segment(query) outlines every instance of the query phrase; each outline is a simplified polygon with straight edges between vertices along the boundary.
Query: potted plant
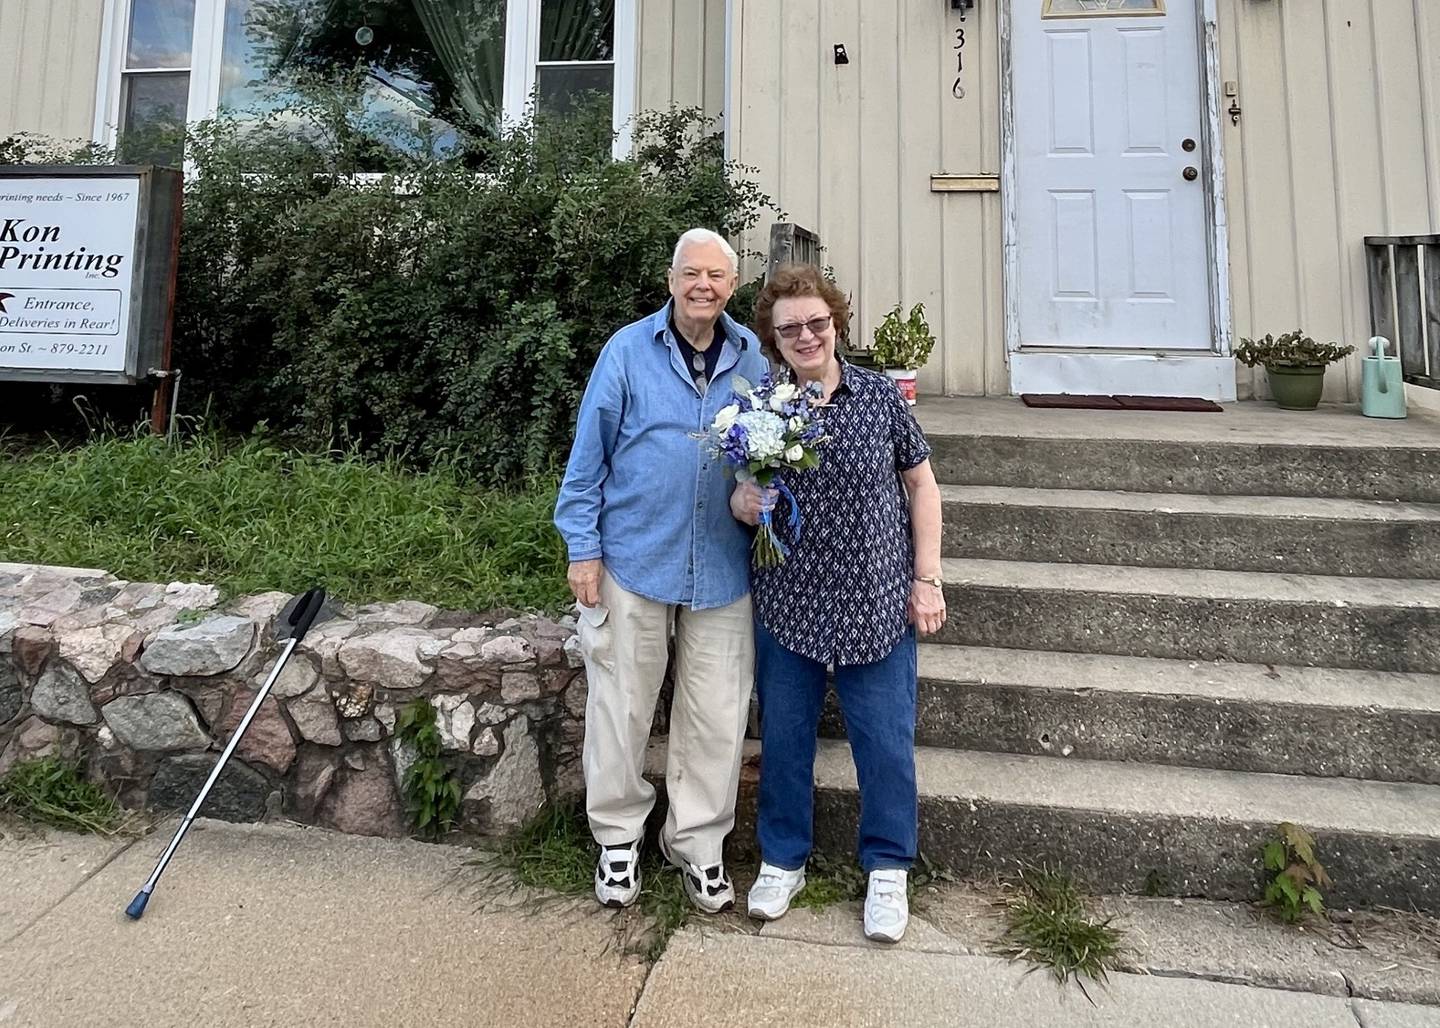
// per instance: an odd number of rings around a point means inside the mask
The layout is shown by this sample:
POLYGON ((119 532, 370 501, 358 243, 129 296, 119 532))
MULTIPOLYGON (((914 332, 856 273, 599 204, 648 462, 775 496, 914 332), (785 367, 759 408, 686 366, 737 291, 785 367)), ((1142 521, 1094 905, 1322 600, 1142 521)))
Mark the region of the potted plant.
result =
POLYGON ((1268 334, 1260 339, 1242 339, 1233 356, 1248 367, 1265 366, 1271 394, 1282 409, 1295 410, 1315 410, 1323 392, 1323 380, 1326 367, 1354 352, 1354 347, 1335 343, 1321 344, 1297 330, 1275 338, 1268 334))
POLYGON ((916 401, 915 372, 926 363, 935 342, 925 318, 923 304, 917 303, 912 309, 908 317, 902 317, 901 305, 897 304, 886 316, 876 331, 871 357, 875 364, 884 369, 886 374, 895 381, 903 397, 913 406, 916 401))

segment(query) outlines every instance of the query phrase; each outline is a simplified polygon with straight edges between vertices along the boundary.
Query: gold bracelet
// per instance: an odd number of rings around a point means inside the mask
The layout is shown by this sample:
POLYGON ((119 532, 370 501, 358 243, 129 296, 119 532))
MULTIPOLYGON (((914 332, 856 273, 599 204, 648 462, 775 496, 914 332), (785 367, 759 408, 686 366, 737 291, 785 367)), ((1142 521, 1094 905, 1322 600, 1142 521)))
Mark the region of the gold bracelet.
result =
POLYGON ((915 581, 927 583, 943 591, 943 581, 939 576, 930 577, 917 575, 912 579, 915 581))

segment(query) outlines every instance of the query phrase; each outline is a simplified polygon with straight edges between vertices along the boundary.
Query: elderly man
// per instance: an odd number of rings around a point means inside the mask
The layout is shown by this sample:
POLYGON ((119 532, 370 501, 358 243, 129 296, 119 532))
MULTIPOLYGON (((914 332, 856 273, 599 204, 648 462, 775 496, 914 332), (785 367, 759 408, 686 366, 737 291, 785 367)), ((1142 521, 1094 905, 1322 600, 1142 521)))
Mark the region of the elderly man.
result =
POLYGON ((749 537, 728 508, 732 483, 696 438, 726 402, 736 375, 755 383, 768 368, 757 338, 723 312, 738 280, 736 253, 714 231, 686 231, 677 244, 668 278, 671 300, 662 310, 617 332, 601 350, 581 404, 576 432, 554 518, 569 550, 569 583, 580 608, 579 634, 589 682, 583 757, 589 824, 601 851, 595 875, 595 896, 606 907, 629 906, 640 894, 639 849, 655 790, 642 776, 646 746, 674 632, 676 660, 666 779, 670 810, 661 834, 661 851, 682 872, 687 894, 698 909, 715 914, 733 905, 733 888, 723 866, 722 843, 732 826, 743 738, 753 680, 754 642, 748 579, 749 537))

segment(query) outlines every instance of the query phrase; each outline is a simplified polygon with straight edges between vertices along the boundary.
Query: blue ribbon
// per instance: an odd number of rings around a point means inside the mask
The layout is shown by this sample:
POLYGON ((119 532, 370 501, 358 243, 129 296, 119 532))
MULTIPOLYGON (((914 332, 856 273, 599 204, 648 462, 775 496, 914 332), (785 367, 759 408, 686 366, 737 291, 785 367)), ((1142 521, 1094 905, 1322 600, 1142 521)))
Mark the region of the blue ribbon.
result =
POLYGON ((782 480, 777 480, 774 485, 788 502, 790 509, 788 524, 794 540, 798 542, 802 528, 802 519, 798 503, 792 492, 782 480))
MULTIPOLYGON (((798 503, 792 492, 783 481, 776 480, 771 487, 776 488, 788 502, 790 512, 787 522, 793 540, 798 542, 803 525, 802 519, 798 503)), ((783 557, 789 557, 790 549, 774 530, 772 523, 772 511, 765 510, 761 512, 761 530, 768 534, 783 557)))

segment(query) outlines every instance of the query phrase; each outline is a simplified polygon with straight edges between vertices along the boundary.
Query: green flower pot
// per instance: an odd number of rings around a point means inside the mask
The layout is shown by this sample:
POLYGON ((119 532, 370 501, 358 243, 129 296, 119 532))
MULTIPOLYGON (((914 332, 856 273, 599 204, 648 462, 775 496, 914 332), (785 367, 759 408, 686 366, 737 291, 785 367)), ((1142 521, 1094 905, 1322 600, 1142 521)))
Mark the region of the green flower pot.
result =
POLYGON ((1326 369, 1325 365, 1307 365, 1303 366, 1281 366, 1267 367, 1267 376, 1271 393, 1280 408, 1290 410, 1315 410, 1323 393, 1323 382, 1326 369))

